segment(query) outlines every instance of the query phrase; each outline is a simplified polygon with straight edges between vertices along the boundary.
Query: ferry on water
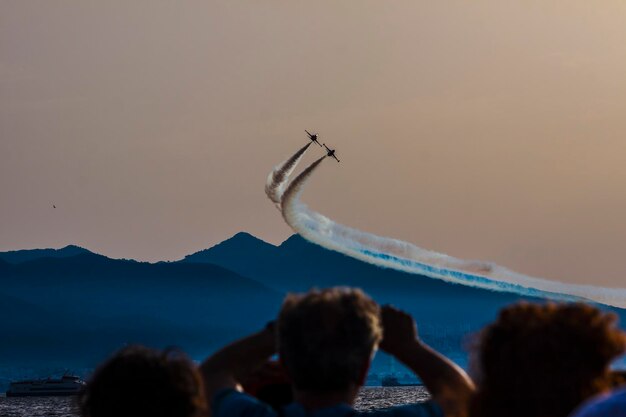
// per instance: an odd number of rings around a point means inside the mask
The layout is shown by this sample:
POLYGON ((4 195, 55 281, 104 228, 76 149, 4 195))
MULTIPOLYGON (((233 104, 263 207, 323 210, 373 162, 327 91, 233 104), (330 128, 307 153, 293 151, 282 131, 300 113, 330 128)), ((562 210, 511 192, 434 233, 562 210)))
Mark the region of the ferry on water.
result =
POLYGON ((83 389, 86 383, 77 376, 66 375, 57 379, 50 378, 33 380, 27 380, 12 382, 6 392, 7 397, 43 396, 63 396, 78 395, 83 389))
POLYGON ((424 385, 420 382, 416 381, 407 382, 405 383, 400 381, 397 377, 390 375, 382 378, 381 382, 381 386, 384 387, 407 387, 420 386, 424 385))

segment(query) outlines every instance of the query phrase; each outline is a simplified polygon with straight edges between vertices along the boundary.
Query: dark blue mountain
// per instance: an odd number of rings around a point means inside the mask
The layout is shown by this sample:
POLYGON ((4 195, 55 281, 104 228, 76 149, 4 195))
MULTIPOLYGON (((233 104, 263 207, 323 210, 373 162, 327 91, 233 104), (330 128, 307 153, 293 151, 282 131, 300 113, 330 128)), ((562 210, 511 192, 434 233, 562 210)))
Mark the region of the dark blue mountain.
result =
MULTIPOLYGON (((67 253, 66 248, 56 251, 28 251, 28 257, 0 258, 0 334, 7 336, 0 345, 0 365, 5 361, 16 364, 35 360, 92 366, 109 352, 127 343, 135 342, 162 347, 170 345, 180 346, 199 359, 219 346, 260 327, 275 316, 285 292, 340 285, 360 287, 380 303, 390 303, 408 311, 416 318, 422 337, 430 344, 462 363, 466 360, 463 346, 468 336, 496 317, 498 310, 508 304, 520 300, 519 296, 457 285, 426 277, 374 266, 312 244, 295 234, 277 247, 245 233, 240 233, 214 247, 190 255, 178 262, 149 263, 112 259, 81 249, 75 256, 58 256, 67 253)), ((373 367, 380 369, 385 357, 379 358, 373 367)), ((611 309, 619 314, 624 322, 624 309, 611 309)))
POLYGON ((2 271, 8 270, 10 266, 11 265, 7 262, 1 259, 0 260, 0 274, 2 274, 2 271))
MULTIPOLYGON (((210 262, 247 276, 281 291, 304 291, 312 287, 322 287, 339 285, 356 286, 363 289, 380 303, 390 303, 398 306, 413 314, 421 328, 421 332, 440 348, 451 347, 458 350, 464 337, 477 330, 496 317, 497 313, 502 307, 519 300, 540 301, 536 299, 520 297, 514 294, 491 291, 454 284, 431 278, 379 267, 354 259, 311 243, 297 235, 293 235, 279 246, 270 245, 252 236, 241 233, 212 248, 187 256, 180 262, 210 262)), ((626 323, 626 311, 621 309, 609 309, 621 315, 622 323, 626 323)))
POLYGON ((74 245, 69 245, 60 249, 42 249, 20 250, 4 252, 0 252, 0 259, 10 263, 19 263, 41 258, 64 258, 86 253, 90 253, 88 250, 74 245))
POLYGON ((238 273, 244 276, 255 276, 264 277, 273 275, 282 268, 277 268, 277 263, 284 257, 279 248, 244 232, 241 232, 228 239, 208 249, 200 251, 185 257, 182 262, 189 263, 209 263, 222 266, 238 273))
POLYGON ((169 345, 173 342, 163 340, 163 335, 167 335, 178 343, 189 344, 200 342, 207 344, 211 342, 210 337, 187 329, 183 329, 164 320, 142 316, 123 316, 107 319, 81 312, 66 312, 39 306, 13 297, 0 294, 0 331, 2 338, 0 345, 0 366, 35 366, 86 367, 92 366, 113 351, 128 343, 141 343, 158 346, 169 345))
POLYGON ((2 307, 0 311, 0 335, 10 335, 9 342, 0 348, 0 362, 5 359, 15 363, 28 357, 50 361, 63 359, 65 350, 55 348, 64 345, 71 346, 73 358, 83 362, 91 358, 103 358, 106 353, 127 343, 136 342, 162 347, 173 345, 180 346, 192 354, 202 356, 222 343, 261 327, 277 313, 283 294, 257 282, 212 264, 150 263, 111 259, 88 252, 77 256, 60 258, 41 258, 16 264, 0 263, 0 287, 2 307), (13 355, 2 355, 8 348, 13 355))
POLYGON ((381 303, 393 303, 419 314, 429 324, 457 324, 479 326, 493 317, 497 309, 520 298, 515 295, 489 291, 452 284, 438 280, 375 266, 313 244, 295 234, 279 246, 274 246, 246 234, 241 233, 212 248, 188 256, 180 262, 187 263, 210 262, 244 275, 282 291, 305 291, 310 288, 340 285, 361 287, 381 303))

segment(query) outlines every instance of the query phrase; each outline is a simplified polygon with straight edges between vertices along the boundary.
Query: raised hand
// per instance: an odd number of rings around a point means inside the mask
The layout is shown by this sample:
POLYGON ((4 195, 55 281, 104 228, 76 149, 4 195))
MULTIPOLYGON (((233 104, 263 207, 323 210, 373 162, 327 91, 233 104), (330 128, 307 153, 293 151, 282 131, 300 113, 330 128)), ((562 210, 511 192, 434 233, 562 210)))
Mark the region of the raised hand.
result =
POLYGON ((414 319, 409 314, 394 307, 388 305, 382 307, 381 312, 383 331, 383 339, 380 345, 381 349, 394 356, 398 356, 409 347, 416 343, 417 339, 417 329, 414 319))

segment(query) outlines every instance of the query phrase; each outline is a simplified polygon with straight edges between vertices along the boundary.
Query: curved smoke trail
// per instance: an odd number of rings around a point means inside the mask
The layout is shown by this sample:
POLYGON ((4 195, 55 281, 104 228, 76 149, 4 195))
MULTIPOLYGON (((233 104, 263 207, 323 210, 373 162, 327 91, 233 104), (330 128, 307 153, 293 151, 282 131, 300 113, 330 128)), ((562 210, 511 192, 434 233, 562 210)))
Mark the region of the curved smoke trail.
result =
MULTIPOLYGON (((626 307, 626 289, 607 288, 584 285, 573 285, 527 276, 491 263, 460 260, 447 255, 423 249, 407 242, 366 233, 337 223, 319 213, 313 211, 301 202, 299 198, 308 179, 325 157, 314 162, 292 181, 282 194, 281 211, 283 217, 293 230, 308 240, 327 248, 375 265, 431 277, 454 283, 496 291, 510 292, 525 296, 541 297, 562 300, 589 300, 618 307, 626 307)), ((285 189, 288 178, 287 174, 275 187, 285 189)))
POLYGON ((312 143, 313 142, 309 142, 288 159, 275 167, 269 175, 266 182, 265 191, 267 195, 276 205, 280 210, 281 204, 282 196, 289 177, 304 154, 312 143))

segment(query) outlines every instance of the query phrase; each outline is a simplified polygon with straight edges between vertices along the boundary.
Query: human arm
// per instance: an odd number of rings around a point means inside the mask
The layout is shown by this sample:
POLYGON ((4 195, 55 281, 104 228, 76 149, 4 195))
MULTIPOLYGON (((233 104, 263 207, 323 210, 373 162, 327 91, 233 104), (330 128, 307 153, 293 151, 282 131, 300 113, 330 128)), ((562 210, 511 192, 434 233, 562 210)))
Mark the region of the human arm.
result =
POLYGON ((447 417, 466 415, 470 399, 474 391, 474 384, 466 373, 458 366, 422 342, 418 337, 415 322, 409 314, 389 306, 382 307, 383 339, 380 348, 395 357, 419 376, 426 386, 435 401, 440 405, 447 417))
POLYGON ((201 364, 199 369, 204 381, 204 385, 207 401, 211 402, 218 391, 226 388, 237 389, 241 380, 265 362, 276 352, 275 332, 273 324, 260 331, 232 343, 221 349, 209 357, 201 364))

